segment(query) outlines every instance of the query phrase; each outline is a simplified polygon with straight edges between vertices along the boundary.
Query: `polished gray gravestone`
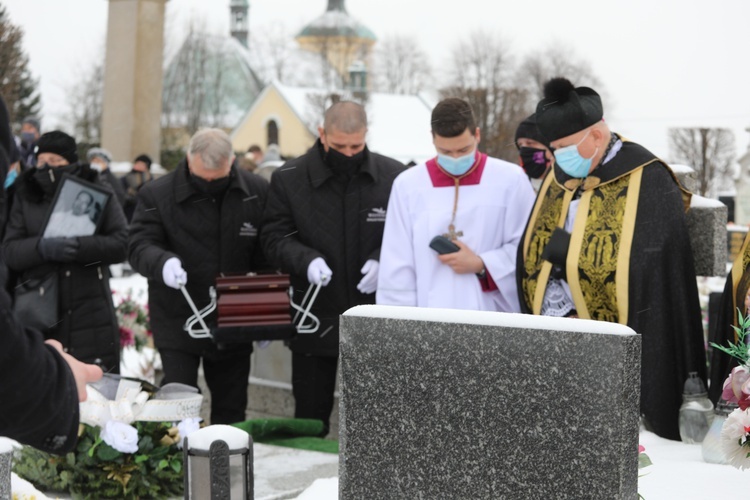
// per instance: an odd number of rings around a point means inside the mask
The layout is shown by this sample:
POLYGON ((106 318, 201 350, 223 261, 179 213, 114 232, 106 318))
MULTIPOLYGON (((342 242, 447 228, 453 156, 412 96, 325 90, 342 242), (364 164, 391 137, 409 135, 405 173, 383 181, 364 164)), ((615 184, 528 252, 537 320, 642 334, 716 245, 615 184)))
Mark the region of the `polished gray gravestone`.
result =
POLYGON ((483 312, 374 306, 361 306, 348 310, 341 318, 340 354, 341 386, 339 481, 340 499, 399 498, 420 499, 447 498, 576 498, 637 498, 640 366, 640 337, 625 326, 600 322, 483 312))
MULTIPOLYGON (((696 276, 726 276, 726 255, 727 219, 728 209, 721 201, 703 197, 693 194, 691 201, 691 206, 686 215, 686 220, 693 254, 696 276)), ((689 166, 671 164, 670 168, 683 186, 692 193, 697 193, 699 185, 695 170, 689 166)))
POLYGON ((691 199, 691 206, 686 215, 686 220, 693 254, 696 276, 725 276, 727 259, 727 206, 717 200, 693 195, 691 199))
POLYGON ((0 500, 8 500, 12 499, 11 482, 12 454, 13 452, 11 448, 4 448, 2 443, 0 443, 0 500))

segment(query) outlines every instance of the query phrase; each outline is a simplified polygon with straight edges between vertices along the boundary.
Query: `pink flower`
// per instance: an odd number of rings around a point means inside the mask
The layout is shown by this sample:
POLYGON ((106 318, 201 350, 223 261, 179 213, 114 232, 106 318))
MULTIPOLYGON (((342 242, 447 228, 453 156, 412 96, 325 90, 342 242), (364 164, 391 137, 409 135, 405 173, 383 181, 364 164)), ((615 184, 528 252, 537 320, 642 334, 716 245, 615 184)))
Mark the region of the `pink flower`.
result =
POLYGON ((721 433, 721 446, 730 465, 740 469, 750 469, 750 458, 748 458, 750 449, 749 443, 750 439, 750 411, 746 411, 739 409, 735 409, 727 418, 723 425, 721 433))
POLYGON ((639 453, 643 453, 645 451, 645 447, 639 444, 638 449, 639 453))
POLYGON ((729 402, 737 403, 743 411, 750 407, 750 372, 743 366, 739 366, 734 368, 726 380, 723 387, 722 398, 729 402))
POLYGON ((121 348, 129 346, 134 345, 134 336, 133 331, 125 327, 120 326, 119 330, 120 334, 120 344, 121 348))

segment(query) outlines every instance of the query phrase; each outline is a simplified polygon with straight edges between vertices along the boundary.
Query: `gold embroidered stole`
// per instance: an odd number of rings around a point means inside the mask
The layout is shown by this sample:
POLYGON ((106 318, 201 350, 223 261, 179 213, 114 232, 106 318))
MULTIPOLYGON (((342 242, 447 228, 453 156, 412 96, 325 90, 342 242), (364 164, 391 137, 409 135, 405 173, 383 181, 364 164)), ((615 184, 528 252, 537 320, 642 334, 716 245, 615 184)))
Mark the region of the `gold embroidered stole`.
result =
POLYGON ((581 198, 574 224, 566 265, 567 277, 578 315, 582 318, 627 324, 628 310, 629 269, 633 237, 643 168, 638 168, 627 175, 591 190, 585 191, 581 198))
POLYGON ((573 192, 568 193, 553 181, 554 175, 550 173, 543 182, 531 214, 530 221, 523 243, 524 269, 524 277, 522 281, 522 292, 526 301, 531 307, 533 314, 540 314, 541 306, 541 300, 537 300, 538 283, 542 282, 541 293, 542 299, 551 268, 550 263, 545 261, 541 258, 542 253, 548 242, 553 231, 560 223, 560 216, 566 214, 573 192))
MULTIPOLYGON (((732 324, 737 327, 738 326, 738 319, 736 313, 738 306, 745 316, 744 306, 745 298, 750 288, 750 273, 747 272, 750 264, 750 231, 746 236, 742 246, 733 264, 731 273, 732 285, 732 298, 733 302, 732 315, 732 324)), ((738 341, 737 333, 735 331, 735 337, 734 342, 738 341)))
MULTIPOLYGON (((630 258, 643 169, 650 161, 602 185, 595 176, 584 180, 583 192, 576 214, 566 264, 567 279, 579 317, 627 324, 630 258)), ((579 180, 569 180, 564 187, 554 181, 554 175, 548 175, 543 184, 533 210, 523 244, 524 265, 522 283, 522 293, 533 314, 540 314, 544 296, 552 267, 551 263, 542 259, 541 255, 555 227, 563 227, 579 180)))

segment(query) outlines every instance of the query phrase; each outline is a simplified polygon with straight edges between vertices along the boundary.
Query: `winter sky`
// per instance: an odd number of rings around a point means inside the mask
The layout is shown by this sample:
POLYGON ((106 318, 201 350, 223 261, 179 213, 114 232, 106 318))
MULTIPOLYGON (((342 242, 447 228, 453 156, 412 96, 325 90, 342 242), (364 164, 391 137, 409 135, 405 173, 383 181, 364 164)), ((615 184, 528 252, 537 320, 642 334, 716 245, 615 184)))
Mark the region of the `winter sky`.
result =
MULTIPOLYGON (((510 44, 511 52, 519 57, 557 43, 574 49, 576 58, 587 60, 606 88, 605 117, 613 129, 651 149, 655 154, 670 160, 666 129, 677 126, 729 127, 734 131, 738 155, 746 152, 750 137, 744 129, 750 125, 750 101, 745 95, 750 87, 750 30, 747 25, 750 14, 750 0, 724 0, 715 3, 702 0, 630 0, 626 2, 575 0, 500 1, 496 0, 346 0, 347 11, 381 38, 405 33, 416 38, 438 73, 447 67, 452 46, 477 29, 496 33, 510 44)), ((65 89, 76 81, 76 74, 103 54, 107 19, 107 0, 0 0, 6 6, 12 21, 25 29, 25 44, 34 76, 40 78, 46 128, 63 122, 65 89)), ((327 0, 250 0, 250 32, 278 23, 292 34, 326 10, 327 0)), ((190 18, 201 18, 211 32, 227 33, 229 24, 229 0, 169 0, 167 4, 168 48, 176 46, 190 18)))

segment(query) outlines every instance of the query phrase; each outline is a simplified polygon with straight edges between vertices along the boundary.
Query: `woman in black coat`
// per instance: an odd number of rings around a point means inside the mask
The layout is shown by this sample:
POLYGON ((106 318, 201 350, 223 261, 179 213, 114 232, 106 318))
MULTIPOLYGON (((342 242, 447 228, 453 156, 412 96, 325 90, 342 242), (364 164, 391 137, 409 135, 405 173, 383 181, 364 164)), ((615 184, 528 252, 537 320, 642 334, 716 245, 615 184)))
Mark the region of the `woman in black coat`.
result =
POLYGON ((25 284, 56 272, 58 281, 57 318, 44 332, 45 338, 59 340, 68 353, 82 361, 101 365, 106 372, 119 373, 119 332, 109 285, 109 264, 122 262, 126 258, 127 240, 127 225, 121 209, 114 199, 106 204, 100 225, 93 236, 41 238, 48 211, 64 173, 101 185, 97 172, 85 164, 78 164, 75 140, 63 132, 55 131, 40 136, 37 151, 37 167, 27 170, 17 181, 16 199, 12 207, 3 243, 3 251, 8 266, 19 274, 17 290, 21 290, 25 284))

